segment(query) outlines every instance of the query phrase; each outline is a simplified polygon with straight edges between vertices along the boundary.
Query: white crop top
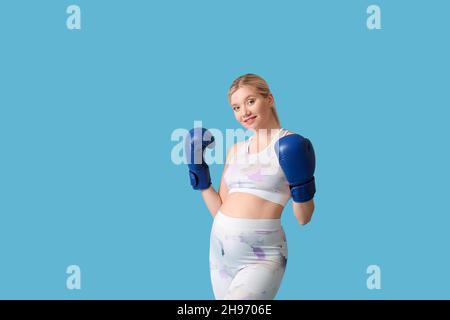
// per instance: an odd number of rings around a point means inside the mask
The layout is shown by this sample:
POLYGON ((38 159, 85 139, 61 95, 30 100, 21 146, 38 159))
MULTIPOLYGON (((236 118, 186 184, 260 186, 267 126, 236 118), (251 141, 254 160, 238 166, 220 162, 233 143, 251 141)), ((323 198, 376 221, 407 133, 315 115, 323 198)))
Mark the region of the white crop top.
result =
POLYGON ((281 205, 285 206, 291 195, 288 182, 279 164, 278 159, 274 147, 277 140, 289 132, 285 129, 281 128, 276 137, 262 150, 258 153, 252 154, 249 153, 249 144, 253 136, 239 145, 234 156, 229 162, 227 170, 224 175, 224 180, 230 193, 239 192, 248 193, 281 205))

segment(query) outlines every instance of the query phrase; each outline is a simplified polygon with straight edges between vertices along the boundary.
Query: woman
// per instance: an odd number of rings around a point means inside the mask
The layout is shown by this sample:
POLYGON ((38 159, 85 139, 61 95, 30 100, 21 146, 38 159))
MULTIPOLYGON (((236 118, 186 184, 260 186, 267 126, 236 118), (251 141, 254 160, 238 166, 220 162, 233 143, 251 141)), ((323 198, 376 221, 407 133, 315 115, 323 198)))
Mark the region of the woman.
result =
POLYGON ((237 121, 255 134, 250 139, 235 144, 228 151, 218 193, 211 185, 208 165, 204 162, 203 155, 205 148, 214 146, 214 139, 207 129, 192 129, 187 140, 187 146, 193 157, 196 153, 201 159, 196 165, 192 160, 189 165, 191 182, 194 189, 201 190, 202 196, 214 219, 210 241, 210 267, 213 290, 216 299, 253 300, 274 298, 280 286, 286 267, 288 252, 285 234, 280 221, 281 214, 285 205, 292 195, 293 201, 293 211, 300 224, 304 225, 310 221, 314 208, 315 182, 314 178, 315 160, 314 151, 310 141, 281 127, 275 107, 273 96, 265 80, 255 74, 246 74, 236 79, 229 88, 228 99, 237 121))

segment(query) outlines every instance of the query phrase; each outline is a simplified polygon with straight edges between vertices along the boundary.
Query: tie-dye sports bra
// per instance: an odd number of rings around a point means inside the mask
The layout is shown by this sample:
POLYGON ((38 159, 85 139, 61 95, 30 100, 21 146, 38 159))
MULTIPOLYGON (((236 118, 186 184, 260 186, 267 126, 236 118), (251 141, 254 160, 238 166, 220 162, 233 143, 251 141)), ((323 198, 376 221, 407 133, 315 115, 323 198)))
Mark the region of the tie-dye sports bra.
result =
POLYGON ((240 144, 234 157, 229 161, 227 170, 224 175, 224 180, 230 193, 239 192, 252 194, 269 201, 285 206, 291 195, 288 182, 279 164, 277 155, 276 155, 274 146, 280 137, 284 136, 289 132, 285 129, 281 128, 276 137, 259 153, 249 154, 249 144, 253 136, 246 141, 240 144))

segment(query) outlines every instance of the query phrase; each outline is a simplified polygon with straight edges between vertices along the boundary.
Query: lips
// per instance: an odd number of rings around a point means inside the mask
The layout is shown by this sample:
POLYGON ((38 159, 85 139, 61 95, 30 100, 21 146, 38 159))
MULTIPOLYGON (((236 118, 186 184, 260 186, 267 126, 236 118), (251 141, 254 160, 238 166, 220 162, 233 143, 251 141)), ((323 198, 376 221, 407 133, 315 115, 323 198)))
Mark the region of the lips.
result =
POLYGON ((255 116, 252 116, 244 120, 245 123, 251 123, 253 120, 254 119, 256 118, 256 114, 255 116))

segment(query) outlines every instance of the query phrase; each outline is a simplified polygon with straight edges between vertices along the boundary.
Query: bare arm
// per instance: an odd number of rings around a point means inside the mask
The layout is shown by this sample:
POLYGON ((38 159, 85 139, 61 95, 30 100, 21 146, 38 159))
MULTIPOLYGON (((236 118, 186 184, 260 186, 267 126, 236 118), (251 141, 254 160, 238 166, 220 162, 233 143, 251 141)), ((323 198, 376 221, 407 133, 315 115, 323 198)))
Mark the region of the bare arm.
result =
POLYGON ((214 217, 222 204, 222 201, 220 197, 218 192, 216 192, 212 185, 209 188, 201 191, 202 196, 205 203, 212 216, 214 217))
MULTIPOLYGON (((294 214, 301 225, 304 225, 310 222, 311 219, 314 211, 315 206, 314 203, 314 199, 312 199, 306 202, 293 202, 293 208, 294 214)), ((293 134, 293 132, 288 131, 288 135, 293 134)))
POLYGON ((313 199, 303 203, 299 202, 293 202, 293 210, 296 217, 298 221, 301 225, 304 225, 310 222, 313 213, 315 208, 313 199))
POLYGON ((228 167, 228 162, 231 156, 230 150, 229 149, 227 157, 222 174, 219 190, 217 193, 211 185, 208 189, 202 190, 202 196, 207 207, 213 217, 214 217, 224 201, 228 193, 228 189, 224 181, 224 174, 228 167))

